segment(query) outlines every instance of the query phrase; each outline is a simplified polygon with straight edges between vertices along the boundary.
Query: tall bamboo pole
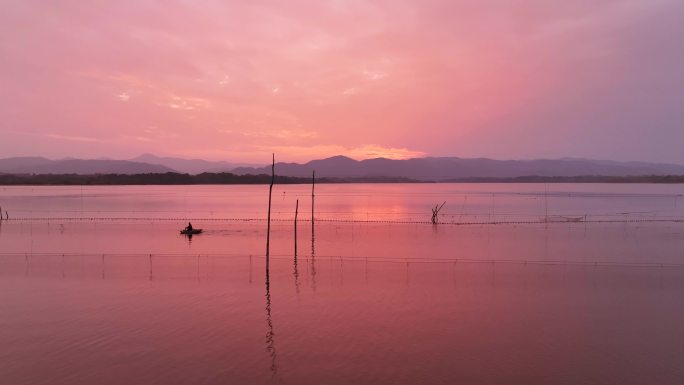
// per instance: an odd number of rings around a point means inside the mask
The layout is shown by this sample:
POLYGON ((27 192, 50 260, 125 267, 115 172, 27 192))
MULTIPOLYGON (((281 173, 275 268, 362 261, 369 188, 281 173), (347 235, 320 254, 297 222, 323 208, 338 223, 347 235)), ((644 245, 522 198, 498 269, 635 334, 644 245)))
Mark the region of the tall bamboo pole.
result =
POLYGON ((315 170, 313 170, 312 173, 312 192, 311 196, 312 200, 311 205, 311 214, 312 234, 312 238, 313 240, 314 232, 314 200, 315 196, 314 192, 315 188, 315 170))
POLYGON ((296 201, 295 213, 294 222, 294 254, 295 260, 297 257, 297 230, 298 210, 298 198, 296 201))
POLYGON ((269 265, 270 243, 270 238, 271 216, 271 212, 272 192, 274 181, 274 154, 272 154, 272 176, 269 188, 268 214, 267 221, 267 232, 266 255, 266 268, 268 272, 269 265))

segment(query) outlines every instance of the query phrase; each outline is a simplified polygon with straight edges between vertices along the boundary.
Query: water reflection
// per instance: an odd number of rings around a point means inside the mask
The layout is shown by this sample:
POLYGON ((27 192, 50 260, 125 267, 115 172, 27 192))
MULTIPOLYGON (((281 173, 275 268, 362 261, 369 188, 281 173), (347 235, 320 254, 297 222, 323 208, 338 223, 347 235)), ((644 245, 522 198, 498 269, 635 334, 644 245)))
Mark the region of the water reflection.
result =
POLYGON ((315 238, 312 232, 311 245, 311 283, 312 289, 315 293, 316 289, 316 271, 315 244, 315 238))
POLYGON ((272 319, 271 310, 270 278, 269 268, 267 264, 266 271, 266 277, 265 284, 266 294, 265 292, 266 305, 265 309, 266 313, 267 330, 266 335, 266 350, 271 360, 270 370, 273 378, 277 376, 278 367, 276 359, 277 355, 274 338, 275 336, 272 319))
POLYGON ((296 248, 295 247, 295 251, 293 263, 293 274, 296 292, 296 293, 299 299, 300 289, 299 275, 298 268, 298 257, 296 252, 296 248))
POLYGON ((188 244, 192 244, 193 234, 183 234, 183 235, 187 240, 188 244))
POLYGON ((199 284, 200 280, 200 256, 198 253, 197 259, 196 270, 196 275, 197 281, 199 284))
POLYGON ((298 235, 297 231, 298 203, 297 199, 296 204, 294 222, 294 252, 293 269, 293 273, 296 292, 298 299, 300 292, 299 280, 298 265, 298 235))
POLYGON ((253 257, 251 254, 249 257, 249 283, 252 284, 253 280, 252 278, 253 274, 252 275, 253 269, 253 257))

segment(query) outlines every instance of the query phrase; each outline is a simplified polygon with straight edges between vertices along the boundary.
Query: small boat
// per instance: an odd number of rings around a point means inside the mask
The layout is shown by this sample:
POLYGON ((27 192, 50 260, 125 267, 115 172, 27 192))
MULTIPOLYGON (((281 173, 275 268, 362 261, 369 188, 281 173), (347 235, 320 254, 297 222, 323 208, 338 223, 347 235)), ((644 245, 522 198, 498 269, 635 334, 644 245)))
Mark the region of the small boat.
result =
POLYGON ((555 223, 576 222, 582 222, 586 220, 586 216, 572 217, 556 215, 557 216, 551 216, 543 217, 541 218, 541 222, 550 223, 555 223))
POLYGON ((193 235, 202 233, 202 229, 194 229, 190 230, 184 229, 180 231, 181 234, 188 235, 193 235))

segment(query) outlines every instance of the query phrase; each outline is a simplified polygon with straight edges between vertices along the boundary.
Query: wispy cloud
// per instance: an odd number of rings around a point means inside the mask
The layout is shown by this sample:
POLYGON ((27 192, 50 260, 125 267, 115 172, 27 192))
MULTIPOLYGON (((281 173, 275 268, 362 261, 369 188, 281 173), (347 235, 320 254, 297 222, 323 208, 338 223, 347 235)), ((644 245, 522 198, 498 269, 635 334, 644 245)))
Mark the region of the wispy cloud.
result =
POLYGON ((256 131, 252 130, 248 131, 238 131, 230 129, 219 129, 218 131, 223 133, 240 135, 245 137, 260 138, 292 140, 301 139, 313 139, 318 137, 318 132, 313 131, 290 129, 281 129, 265 131, 256 131))
POLYGON ((116 98, 121 101, 124 102, 125 102, 129 101, 131 97, 130 94, 126 93, 127 92, 123 92, 121 93, 116 95, 116 98))
POLYGON ((368 80, 370 80, 374 81, 383 79, 389 76, 389 74, 383 72, 375 71, 371 71, 366 69, 361 72, 364 77, 368 80))
POLYGON ((95 138, 93 137, 77 136, 73 136, 53 133, 52 133, 45 134, 45 137, 49 137, 47 138, 62 140, 80 142, 102 142, 102 139, 95 138))
POLYGON ((207 109, 211 104, 209 100, 203 98, 191 97, 187 97, 173 96, 163 105, 165 105, 172 109, 176 109, 190 111, 198 109, 207 109))
POLYGON ((410 150, 406 148, 400 148, 384 147, 377 145, 365 145, 360 147, 350 149, 347 153, 349 157, 360 159, 377 158, 400 159, 407 159, 411 158, 422 157, 426 155, 426 152, 410 150))
POLYGON ((357 147, 347 147, 336 145, 315 145, 311 146, 257 146, 257 150, 261 152, 267 153, 271 152, 281 154, 280 156, 288 159, 305 160, 341 155, 347 156, 354 159, 360 160, 374 158, 401 159, 406 159, 426 156, 425 152, 412 150, 405 148, 398 148, 384 147, 376 145, 365 145, 357 147))
POLYGON ((224 86, 230 84, 230 76, 226 75, 224 75, 224 76, 218 83, 219 85, 224 86))

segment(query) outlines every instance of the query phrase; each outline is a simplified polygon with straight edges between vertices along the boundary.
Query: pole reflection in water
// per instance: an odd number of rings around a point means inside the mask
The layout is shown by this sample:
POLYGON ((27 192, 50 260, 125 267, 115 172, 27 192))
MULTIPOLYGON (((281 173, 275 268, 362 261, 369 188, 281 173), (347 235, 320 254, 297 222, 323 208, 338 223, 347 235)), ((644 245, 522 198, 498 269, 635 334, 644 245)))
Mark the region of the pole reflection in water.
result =
POLYGON ((315 256, 315 239, 312 233, 311 246, 311 271, 312 285, 312 289, 315 293, 316 289, 316 270, 315 261, 316 263, 315 256))
POLYGON ((296 292, 298 299, 300 292, 299 282, 298 263, 298 246, 297 227, 298 205, 298 199, 296 203, 294 223, 294 250, 293 273, 296 292))
POLYGON ((298 260, 296 252, 294 256, 293 271, 294 281, 295 285, 296 293, 299 299, 300 291, 299 275, 298 270, 298 260))
POLYGON ((199 284, 200 280, 200 256, 198 253, 196 264, 196 275, 197 281, 199 284))
POLYGON ((252 255, 250 255, 249 258, 249 283, 252 284, 252 274, 253 266, 252 255))
POLYGON ((267 329, 266 336, 266 349, 271 359, 271 363, 270 370, 272 374, 272 378, 276 379, 278 368, 277 362, 276 360, 277 356, 274 338, 275 335, 273 325, 271 311, 270 279, 268 267, 267 265, 266 272, 266 277, 265 284, 266 292, 265 296, 266 300, 266 308, 265 306, 266 314, 267 329))

